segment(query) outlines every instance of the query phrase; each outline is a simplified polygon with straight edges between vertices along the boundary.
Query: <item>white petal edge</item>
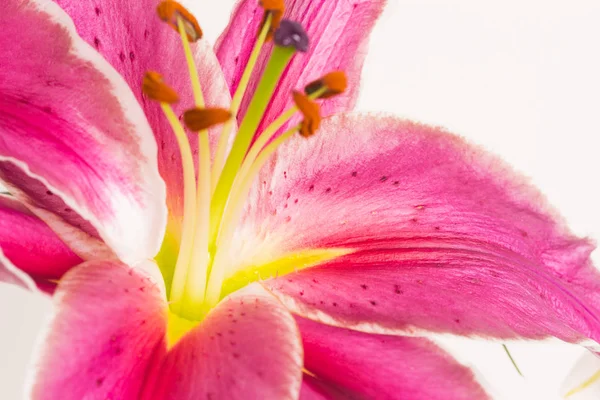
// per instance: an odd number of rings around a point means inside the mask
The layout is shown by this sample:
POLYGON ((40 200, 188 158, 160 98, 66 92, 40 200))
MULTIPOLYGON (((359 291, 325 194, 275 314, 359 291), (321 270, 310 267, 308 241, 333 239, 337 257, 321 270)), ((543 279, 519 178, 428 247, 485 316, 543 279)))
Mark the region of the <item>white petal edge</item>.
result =
MULTIPOLYGON (((83 218, 89 222, 97 229, 100 236, 115 252, 122 261, 127 264, 134 264, 144 259, 154 256, 159 250, 162 243, 167 221, 166 196, 166 186, 158 171, 158 149, 149 124, 140 106, 128 85, 118 73, 101 55, 82 39, 78 35, 74 24, 70 17, 55 2, 48 0, 29 0, 40 11, 48 14, 52 21, 66 29, 72 41, 72 54, 80 59, 91 63, 98 71, 104 75, 112 87, 112 91, 129 123, 134 127, 139 140, 141 153, 148 157, 145 177, 153 189, 153 193, 145 198, 153 199, 155 207, 147 206, 161 212, 144 213, 154 221, 148 225, 144 224, 145 218, 132 219, 132 215, 138 214, 135 209, 124 208, 122 203, 113 202, 111 205, 118 213, 114 218, 119 221, 129 221, 120 225, 127 230, 118 235, 114 235, 115 231, 101 226, 100 222, 91 212, 84 210, 63 194, 60 194, 63 201, 83 218), (140 233, 148 235, 148 249, 138 245, 123 246, 123 239, 129 239, 137 244, 144 241, 140 240, 140 233), (149 226, 146 232, 140 232, 139 226, 149 226), (141 134, 145 131, 150 134, 141 134)), ((45 181, 32 174, 23 162, 15 163, 30 176, 40 181, 50 187, 45 181)))

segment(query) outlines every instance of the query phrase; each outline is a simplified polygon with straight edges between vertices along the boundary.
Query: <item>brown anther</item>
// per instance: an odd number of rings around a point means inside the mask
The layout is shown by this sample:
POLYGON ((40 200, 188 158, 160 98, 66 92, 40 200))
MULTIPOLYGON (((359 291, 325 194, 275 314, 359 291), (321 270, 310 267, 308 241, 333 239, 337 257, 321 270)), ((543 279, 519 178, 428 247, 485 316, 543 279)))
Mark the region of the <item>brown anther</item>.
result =
POLYGON ((261 30, 266 22, 269 13, 272 15, 270 28, 266 39, 268 40, 272 39, 274 33, 279 26, 285 10, 284 0, 260 0, 259 2, 260 6, 265 10, 264 15, 260 25, 259 31, 261 30))
POLYGON ((342 93, 346 90, 347 86, 347 79, 345 73, 341 71, 334 71, 325 75, 321 78, 317 80, 312 82, 305 86, 305 93, 308 95, 314 93, 323 88, 326 88, 325 92, 318 97, 323 99, 335 96, 342 93))
POLYGON ((304 137, 309 137, 313 135, 319 127, 321 122, 320 109, 319 105, 315 102, 311 100, 304 94, 295 90, 293 93, 293 100, 298 108, 303 114, 304 118, 300 125, 299 133, 304 137))
POLYGON ((202 37, 203 33, 197 21, 193 15, 178 2, 171 0, 167 0, 161 2, 157 7, 157 11, 159 18, 173 28, 177 32, 179 32, 178 21, 181 20, 183 24, 189 41, 193 42, 196 41, 202 37))
POLYGON ((145 95, 151 99, 161 102, 171 104, 178 102, 179 98, 175 90, 163 82, 162 76, 158 73, 153 71, 148 71, 144 76, 142 86, 142 90, 145 95))
POLYGON ((201 131, 225 122, 229 120, 232 116, 231 112, 229 110, 220 108, 196 108, 185 111, 183 117, 185 125, 192 131, 201 131))

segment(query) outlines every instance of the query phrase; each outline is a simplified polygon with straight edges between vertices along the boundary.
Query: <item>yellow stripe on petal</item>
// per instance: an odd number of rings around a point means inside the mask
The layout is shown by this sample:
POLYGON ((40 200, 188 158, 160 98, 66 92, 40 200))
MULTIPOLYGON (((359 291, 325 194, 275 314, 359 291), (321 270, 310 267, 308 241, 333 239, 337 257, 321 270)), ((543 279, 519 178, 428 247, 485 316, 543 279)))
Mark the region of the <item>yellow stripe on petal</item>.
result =
POLYGON ((569 392, 565 394, 565 398, 568 398, 578 393, 579 393, 599 380, 600 380, 600 371, 599 369, 596 373, 576 387, 570 390, 569 392))
POLYGON ((259 265, 252 265, 237 271, 232 275, 226 278, 223 283, 221 294, 221 298, 255 281, 268 279, 284 275, 321 264, 336 258, 352 253, 355 250, 344 248, 328 248, 326 249, 307 249, 289 253, 282 256, 275 260, 259 265))

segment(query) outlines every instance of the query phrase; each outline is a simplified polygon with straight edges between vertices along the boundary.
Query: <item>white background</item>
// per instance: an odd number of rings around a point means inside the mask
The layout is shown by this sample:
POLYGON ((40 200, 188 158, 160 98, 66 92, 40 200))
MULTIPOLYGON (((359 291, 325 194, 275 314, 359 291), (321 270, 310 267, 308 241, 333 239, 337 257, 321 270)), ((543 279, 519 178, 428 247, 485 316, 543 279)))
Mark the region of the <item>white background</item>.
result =
MULTIPOLYGON (((506 1, 475 0, 449 1, 419 0, 391 1, 373 36, 365 69, 359 110, 390 112, 408 118, 446 127, 499 154, 532 179, 569 221, 576 233, 600 239, 600 191, 598 187, 599 156, 600 64, 599 46, 600 32, 600 0, 545 1, 539 0, 506 1)), ((583 353, 578 347, 564 344, 510 344, 511 349, 525 375, 524 380, 517 375, 499 344, 460 340, 449 342, 460 359, 476 367, 498 394, 499 399, 557 399, 561 384, 574 363, 583 353)), ((0 284, 0 397, 7 400, 20 399, 32 346, 39 330, 50 309, 48 301, 20 290, 0 284)), ((210 1, 202 0, 196 13, 209 40, 214 40, 227 21, 232 0, 210 1)), ((600 393, 589 390, 589 398, 600 398, 600 393)), ((600 261, 597 251, 594 255, 597 265, 600 261)), ((596 371, 589 369, 584 374, 591 375, 596 371)))

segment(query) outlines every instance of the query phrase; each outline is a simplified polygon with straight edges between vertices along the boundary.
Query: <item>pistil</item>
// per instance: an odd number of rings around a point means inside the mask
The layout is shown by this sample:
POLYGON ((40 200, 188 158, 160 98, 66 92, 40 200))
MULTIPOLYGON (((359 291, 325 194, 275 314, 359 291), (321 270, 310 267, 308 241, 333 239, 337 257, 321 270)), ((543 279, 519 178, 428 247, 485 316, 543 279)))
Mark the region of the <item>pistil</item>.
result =
MULTIPOLYGON (((304 95, 294 92, 294 99, 297 109, 301 110, 305 117, 301 124, 293 127, 269 143, 258 155, 255 160, 246 159, 243 164, 248 166, 243 167, 235 180, 227 207, 216 242, 217 250, 212 270, 210 274, 207 287, 204 308, 209 309, 216 305, 220 299, 225 273, 224 262, 226 243, 230 243, 235 232, 236 223, 240 219, 243 209, 244 201, 247 197, 252 184, 267 160, 271 158, 277 149, 285 142, 298 132, 307 137, 314 134, 320 123, 319 105, 304 95)), ((320 90, 312 94, 316 98, 325 91, 320 90)))
POLYGON ((209 249, 213 254, 216 243, 216 238, 221 220, 233 182, 247 152, 250 144, 272 96, 276 86, 283 72, 296 51, 306 51, 308 47, 308 36, 300 25, 291 21, 283 20, 274 35, 275 46, 256 90, 240 126, 232 147, 214 192, 211 203, 211 220, 209 249))
MULTIPOLYGON (((230 110, 232 115, 237 116, 239 108, 245 93, 251 76, 256 64, 259 55, 271 27, 272 13, 268 12, 264 23, 253 48, 237 88, 232 99, 230 110)), ((217 148, 213 165, 211 181, 211 189, 213 192, 221 174, 225 160, 226 150, 230 135, 232 131, 234 119, 225 125, 220 137, 217 148)))
MULTIPOLYGON (((345 86, 345 79, 331 79, 330 74, 310 84, 305 90, 307 95, 294 92, 295 106, 286 111, 257 136, 256 132, 281 76, 296 51, 307 51, 308 38, 302 27, 294 22, 280 19, 283 13, 283 0, 261 0, 265 13, 257 39, 229 109, 206 108, 200 82, 190 44, 203 36, 200 27, 192 15, 174 0, 166 0, 158 6, 159 16, 180 34, 194 96, 195 108, 186 111, 183 116, 184 122, 189 129, 198 133, 198 173, 197 180, 192 152, 186 132, 170 104, 179 100, 176 92, 165 84, 157 73, 149 72, 144 79, 144 93, 149 97, 160 102, 161 107, 175 134, 181 153, 184 181, 184 204, 181 241, 170 291, 169 343, 174 343, 208 313, 222 299, 228 251, 249 190, 260 170, 280 145, 297 132, 309 137, 316 130, 320 122, 319 107, 313 100, 341 92, 345 86), (272 37, 275 45, 245 114, 228 157, 224 163, 228 138, 262 47, 272 37), (212 172, 208 127, 225 122, 212 172), (277 137, 277 133, 299 110, 304 114, 304 121, 277 137), (256 142, 250 147, 252 139, 256 136, 256 142)), ((335 251, 307 249, 283 259, 271 261, 267 274, 272 275, 272 268, 284 268, 286 272, 293 268, 292 259, 297 260, 299 256, 306 265, 346 254, 348 249, 339 249, 335 251)))

